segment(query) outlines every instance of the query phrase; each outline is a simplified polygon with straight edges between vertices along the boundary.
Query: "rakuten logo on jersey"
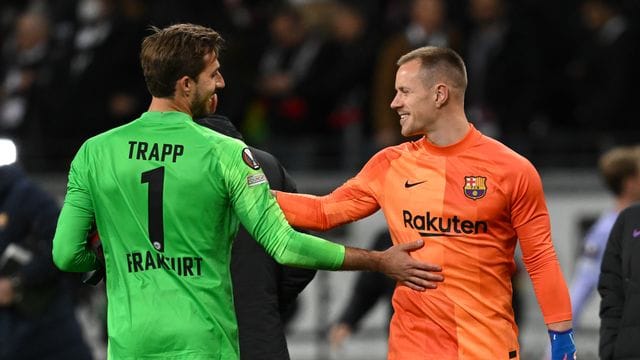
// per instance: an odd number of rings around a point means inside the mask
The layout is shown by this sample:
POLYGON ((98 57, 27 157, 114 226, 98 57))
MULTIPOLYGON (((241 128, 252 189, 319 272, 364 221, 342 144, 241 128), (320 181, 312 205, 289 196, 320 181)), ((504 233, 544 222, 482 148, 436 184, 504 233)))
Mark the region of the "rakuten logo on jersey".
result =
POLYGON ((415 215, 411 212, 407 210, 403 210, 403 214, 404 226, 412 229, 419 230, 419 234, 426 237, 437 236, 457 236, 461 234, 470 234, 487 233, 488 225, 486 221, 479 221, 463 220, 456 216, 445 218, 431 215, 429 211, 424 214, 415 215))

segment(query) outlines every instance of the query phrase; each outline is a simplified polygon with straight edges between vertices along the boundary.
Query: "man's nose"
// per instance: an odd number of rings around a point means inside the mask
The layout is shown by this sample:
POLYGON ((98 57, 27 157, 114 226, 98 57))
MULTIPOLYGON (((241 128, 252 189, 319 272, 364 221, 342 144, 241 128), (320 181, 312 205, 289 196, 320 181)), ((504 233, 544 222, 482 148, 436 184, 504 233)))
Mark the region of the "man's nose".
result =
POLYGON ((396 109, 400 107, 401 105, 397 95, 396 95, 390 104, 390 106, 392 109, 396 109))
POLYGON ((224 88, 226 84, 225 83, 224 77, 220 73, 219 78, 216 82, 216 88, 224 88))

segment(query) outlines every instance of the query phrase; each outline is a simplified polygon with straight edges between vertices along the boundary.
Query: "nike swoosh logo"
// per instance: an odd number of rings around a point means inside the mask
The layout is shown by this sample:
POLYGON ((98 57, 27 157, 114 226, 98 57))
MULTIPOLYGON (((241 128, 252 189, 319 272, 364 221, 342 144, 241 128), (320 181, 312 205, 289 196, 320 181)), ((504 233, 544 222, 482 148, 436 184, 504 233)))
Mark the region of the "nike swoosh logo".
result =
POLYGON ((640 237, 640 229, 634 229, 632 234, 634 238, 636 238, 640 237))
POLYGON ((407 180, 404 185, 405 188, 410 188, 414 186, 419 185, 423 183, 427 182, 427 180, 422 181, 413 183, 409 183, 408 180, 407 180))

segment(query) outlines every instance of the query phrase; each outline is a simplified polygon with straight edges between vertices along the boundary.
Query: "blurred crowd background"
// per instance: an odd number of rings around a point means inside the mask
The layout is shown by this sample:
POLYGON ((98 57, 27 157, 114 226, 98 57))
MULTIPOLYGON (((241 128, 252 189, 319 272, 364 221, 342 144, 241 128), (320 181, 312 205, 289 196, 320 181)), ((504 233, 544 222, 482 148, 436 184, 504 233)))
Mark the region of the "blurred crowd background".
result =
MULTIPOLYGON (((152 25, 160 27, 179 22, 191 22, 211 26, 228 41, 220 59, 227 87, 219 93, 218 113, 228 116, 238 127, 249 144, 271 152, 295 175, 303 192, 324 193, 354 174, 375 151, 400 142, 399 117, 388 107, 394 95, 395 62, 404 53, 423 45, 448 46, 461 53, 468 67, 469 85, 466 96, 467 117, 483 132, 499 139, 530 159, 543 174, 559 257, 566 275, 571 273, 585 228, 612 199, 602 188, 595 170, 599 155, 616 145, 638 143, 640 124, 634 101, 640 98, 640 2, 636 0, 306 0, 288 1, 200 0, 1 0, 0 5, 0 138, 10 138, 17 144, 20 164, 60 199, 64 195, 65 176, 74 153, 87 138, 137 118, 150 104, 138 60, 140 44, 152 25)), ((296 359, 329 359, 326 335, 328 325, 343 304, 355 274, 319 275, 303 295, 302 318, 293 324, 292 356, 296 359)), ((526 352, 543 353, 548 340, 531 290, 524 289, 522 340, 526 352)), ((387 318, 383 311, 372 323, 374 332, 363 331, 362 345, 332 358, 345 359, 384 359, 387 318)), ((592 302, 576 337, 585 360, 597 358, 597 301, 592 302)), ((372 223, 362 222, 327 235, 333 240, 366 247, 373 236, 370 229, 384 226, 384 220, 375 217, 372 223)), ((103 346, 100 320, 85 335, 103 346)), ((98 316, 81 315, 84 324, 100 317, 104 298, 96 296, 98 316)), ((96 360, 104 356, 103 347, 98 346, 96 360)))
POLYGON ((388 108, 394 93, 395 62, 401 54, 423 45, 448 46, 458 51, 467 62, 469 79, 466 101, 469 119, 486 134, 494 136, 531 159, 538 168, 594 167, 599 153, 615 145, 635 142, 640 127, 636 110, 640 79, 640 2, 632 0, 573 0, 559 1, 517 0, 339 0, 258 1, 227 0, 2 0, 0 7, 0 137, 10 137, 18 144, 21 164, 30 172, 65 172, 78 146, 89 137, 132 120, 147 108, 149 100, 138 61, 140 43, 151 25, 160 27, 177 22, 192 22, 214 27, 228 40, 220 61, 227 86, 220 94, 219 113, 229 116, 245 135, 246 142, 274 153, 289 170, 324 170, 355 171, 379 148, 400 142, 398 116, 388 108))

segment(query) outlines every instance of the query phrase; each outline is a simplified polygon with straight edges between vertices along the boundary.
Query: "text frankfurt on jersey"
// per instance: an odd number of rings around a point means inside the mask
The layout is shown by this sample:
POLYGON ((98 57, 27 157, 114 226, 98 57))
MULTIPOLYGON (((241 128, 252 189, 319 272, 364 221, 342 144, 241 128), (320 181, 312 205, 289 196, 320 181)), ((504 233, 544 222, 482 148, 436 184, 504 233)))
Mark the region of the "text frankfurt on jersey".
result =
POLYGON ((419 230, 419 234, 426 237, 437 236, 458 236, 462 234, 470 234, 487 233, 488 225, 486 221, 474 221, 461 219, 457 216, 447 217, 432 216, 429 211, 423 214, 414 215, 411 211, 403 210, 403 214, 404 226, 412 229, 419 230))
POLYGON ((180 276, 202 276, 202 257, 181 256, 175 257, 169 257, 165 256, 161 253, 146 251, 144 252, 134 252, 126 254, 127 264, 129 273, 141 272, 155 270, 173 271, 180 276))

